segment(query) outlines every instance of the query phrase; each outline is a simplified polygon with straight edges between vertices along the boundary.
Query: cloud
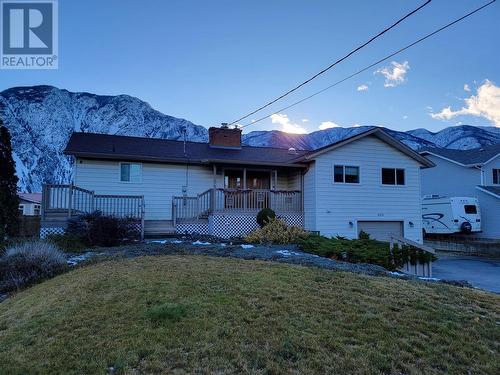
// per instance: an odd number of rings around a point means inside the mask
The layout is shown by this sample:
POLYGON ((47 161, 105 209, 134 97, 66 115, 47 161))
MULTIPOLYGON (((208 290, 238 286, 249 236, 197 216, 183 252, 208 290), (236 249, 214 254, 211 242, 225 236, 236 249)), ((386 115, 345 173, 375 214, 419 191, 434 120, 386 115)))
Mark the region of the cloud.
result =
POLYGON ((341 126, 331 121, 324 121, 319 125, 319 129, 322 130, 328 129, 331 128, 341 127, 341 126))
POLYGON ((410 68, 408 61, 404 61, 403 63, 399 63, 395 61, 392 61, 390 66, 385 67, 377 70, 374 74, 380 74, 384 76, 385 80, 384 87, 395 87, 405 82, 406 78, 405 79, 406 74, 410 68))
POLYGON ((355 127, 360 127, 361 125, 357 123, 355 123, 355 125, 354 123, 352 127, 357 128, 355 127))
POLYGON ((357 87, 357 91, 366 91, 370 88, 365 84, 363 84, 357 87))
POLYGON ((408 119, 408 115, 404 115, 403 118, 404 119, 408 119))
POLYGON ((464 99, 466 105, 460 109, 455 111, 450 106, 443 108, 439 113, 430 113, 430 116, 435 119, 444 120, 449 120, 457 116, 467 115, 485 118, 493 123, 495 126, 500 127, 500 88, 487 79, 477 90, 476 94, 464 99))
POLYGON ((301 120, 301 121, 305 123, 309 122, 309 119, 305 118, 301 120))
POLYGON ((464 90, 465 91, 470 92, 471 90, 468 84, 464 84, 463 88, 464 90))
POLYGON ((298 124, 292 123, 286 114, 274 114, 270 116, 270 117, 273 124, 279 124, 283 127, 279 130, 289 133, 299 134, 303 134, 307 133, 306 129, 302 128, 298 124))

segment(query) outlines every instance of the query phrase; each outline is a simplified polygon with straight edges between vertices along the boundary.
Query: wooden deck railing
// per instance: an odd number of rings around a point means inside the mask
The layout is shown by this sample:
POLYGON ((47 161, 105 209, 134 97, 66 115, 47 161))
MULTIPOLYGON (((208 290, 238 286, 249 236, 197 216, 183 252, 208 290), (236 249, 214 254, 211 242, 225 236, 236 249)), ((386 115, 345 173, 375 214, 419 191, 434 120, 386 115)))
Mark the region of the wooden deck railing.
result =
POLYGON ((96 194, 92 191, 88 190, 69 184, 64 185, 58 184, 47 184, 43 186, 42 197, 42 219, 51 214, 67 214, 68 217, 79 214, 100 211, 104 214, 107 215, 125 218, 144 219, 144 197, 133 195, 104 195, 96 194))
MULTIPOLYGON (((419 263, 418 260, 415 264, 411 264, 409 260, 401 270, 402 272, 414 275, 428 278, 432 278, 432 260, 427 263, 419 263)), ((396 244, 399 248, 399 246, 409 246, 417 248, 428 253, 435 254, 435 250, 429 246, 398 236, 391 236, 390 243, 390 248, 391 254, 396 244)))
POLYGON ((279 191, 259 189, 249 190, 223 189, 210 189, 195 197, 181 196, 173 197, 172 208, 172 217, 174 221, 184 221, 195 220, 214 212, 239 212, 252 211, 256 212, 264 208, 270 208, 279 213, 302 212, 302 196, 300 191, 279 191))

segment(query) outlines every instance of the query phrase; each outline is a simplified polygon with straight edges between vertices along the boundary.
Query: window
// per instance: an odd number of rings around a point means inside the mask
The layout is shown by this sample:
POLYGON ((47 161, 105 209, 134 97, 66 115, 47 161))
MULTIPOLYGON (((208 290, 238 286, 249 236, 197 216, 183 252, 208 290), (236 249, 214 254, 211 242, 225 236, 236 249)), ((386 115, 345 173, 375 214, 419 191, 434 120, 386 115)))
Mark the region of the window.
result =
POLYGON ((493 184, 500 184, 500 169, 494 169, 492 170, 493 174, 493 184))
POLYGON ((129 163, 121 163, 120 166, 120 181, 123 182, 127 182, 136 183, 141 182, 141 164, 129 163))
POLYGON ((405 170, 403 169, 389 168, 382 168, 382 184, 387 185, 405 185, 405 170))
POLYGON ((18 210, 20 215, 23 215, 24 213, 24 204, 23 206, 22 204, 18 206, 18 210))
POLYGON ((36 216, 40 216, 40 205, 36 205, 35 203, 34 208, 34 215, 36 216))
POLYGON ((476 205, 464 205, 464 210, 466 214, 477 214, 477 210, 476 205))
POLYGON ((355 166, 351 166, 335 165, 334 168, 334 183, 359 183, 359 167, 355 166))

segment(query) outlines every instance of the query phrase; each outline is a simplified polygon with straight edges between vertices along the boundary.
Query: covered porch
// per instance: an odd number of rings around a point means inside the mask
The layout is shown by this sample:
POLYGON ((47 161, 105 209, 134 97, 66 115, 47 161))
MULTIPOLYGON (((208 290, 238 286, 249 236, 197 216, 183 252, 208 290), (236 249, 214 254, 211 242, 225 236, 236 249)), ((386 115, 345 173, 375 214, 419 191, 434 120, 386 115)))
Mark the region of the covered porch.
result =
POLYGON ((181 222, 189 222, 206 219, 212 214, 251 214, 256 215, 258 211, 268 207, 278 214, 292 213, 303 214, 303 177, 302 170, 297 168, 267 168, 248 166, 220 165, 213 164, 212 168, 213 176, 213 187, 195 196, 182 195, 173 197, 172 206, 172 216, 174 225, 181 222))

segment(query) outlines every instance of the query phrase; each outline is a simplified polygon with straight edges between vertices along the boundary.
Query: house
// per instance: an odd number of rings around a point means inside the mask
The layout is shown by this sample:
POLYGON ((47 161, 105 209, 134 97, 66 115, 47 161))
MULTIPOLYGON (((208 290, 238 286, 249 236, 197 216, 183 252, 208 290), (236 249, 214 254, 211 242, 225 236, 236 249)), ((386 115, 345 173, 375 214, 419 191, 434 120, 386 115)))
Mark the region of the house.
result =
POLYGON ((436 167, 422 172, 422 191, 424 195, 436 194, 446 196, 465 196, 478 198, 481 210, 482 224, 482 233, 475 235, 483 238, 500 239, 500 145, 493 145, 471 150, 457 150, 434 148, 428 148, 421 150, 421 154, 435 163, 436 167))
POLYGON ((323 235, 356 238, 361 230, 370 233, 375 238, 388 240, 391 234, 422 242, 420 169, 432 167, 433 163, 390 136, 378 127, 314 151, 241 146, 241 129, 209 128, 209 143, 201 143, 97 134, 73 133, 64 153, 74 158, 74 185, 44 186, 44 218, 42 222, 42 235, 63 229, 65 216, 97 209, 105 213, 136 218, 146 235, 152 236, 172 232, 195 232, 227 237, 244 235, 257 227, 255 214, 264 207, 271 207, 287 224, 303 226, 307 230, 319 232, 323 235))
POLYGON ((18 193, 19 203, 19 214, 25 216, 40 216, 41 209, 41 205, 42 193, 18 193))

